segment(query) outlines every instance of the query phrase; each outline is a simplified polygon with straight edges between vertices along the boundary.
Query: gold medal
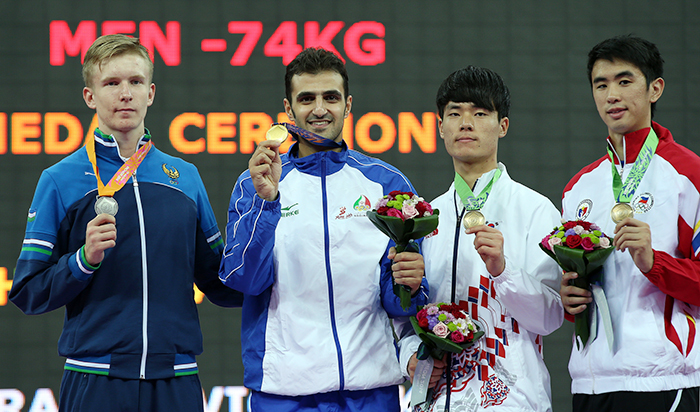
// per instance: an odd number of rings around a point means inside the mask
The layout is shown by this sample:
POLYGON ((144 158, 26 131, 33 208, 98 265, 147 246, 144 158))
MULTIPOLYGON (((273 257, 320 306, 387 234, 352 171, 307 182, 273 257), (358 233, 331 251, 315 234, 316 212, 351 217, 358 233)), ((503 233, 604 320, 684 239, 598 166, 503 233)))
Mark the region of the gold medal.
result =
POLYGON ((479 210, 469 210, 464 216, 462 220, 463 225, 465 229, 468 229, 477 226, 483 225, 487 222, 484 216, 479 210))
POLYGON ((271 126, 269 130, 267 131, 266 136, 266 140, 271 140, 278 141, 281 143, 286 140, 288 136, 288 132, 287 128, 283 125, 279 124, 274 124, 276 125, 271 126))
POLYGON ((634 210, 629 203, 617 203, 611 210, 611 217, 614 223, 616 224, 629 217, 630 218, 634 217, 634 210))
POLYGON ((95 203, 94 208, 97 215, 104 213, 114 216, 118 213, 118 203, 113 197, 109 196, 98 196, 95 203))

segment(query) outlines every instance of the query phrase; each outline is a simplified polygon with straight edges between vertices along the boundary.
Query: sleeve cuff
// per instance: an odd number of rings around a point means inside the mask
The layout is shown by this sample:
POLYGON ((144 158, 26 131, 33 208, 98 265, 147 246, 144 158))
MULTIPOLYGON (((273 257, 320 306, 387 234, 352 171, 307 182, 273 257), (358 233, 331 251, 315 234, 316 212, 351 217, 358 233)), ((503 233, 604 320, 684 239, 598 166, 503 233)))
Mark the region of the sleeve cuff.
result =
POLYGON ((88 263, 85 257, 84 246, 82 246, 75 254, 75 259, 71 258, 69 261, 69 265, 72 269, 72 273, 75 278, 81 281, 87 281, 91 277, 95 270, 99 269, 101 265, 101 261, 97 266, 93 266, 88 263))

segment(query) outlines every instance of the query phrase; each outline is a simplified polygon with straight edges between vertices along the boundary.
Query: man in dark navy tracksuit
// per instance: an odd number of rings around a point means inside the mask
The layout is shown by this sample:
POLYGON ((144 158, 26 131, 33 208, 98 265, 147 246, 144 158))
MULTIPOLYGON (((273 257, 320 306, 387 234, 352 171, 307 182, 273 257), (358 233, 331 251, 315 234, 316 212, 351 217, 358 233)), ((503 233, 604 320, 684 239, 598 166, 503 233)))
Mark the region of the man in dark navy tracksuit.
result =
POLYGON ((155 148, 144 124, 145 115, 154 98, 155 86, 152 82, 153 66, 146 49, 134 38, 122 35, 109 35, 98 38, 85 55, 83 70, 85 85, 83 96, 86 104, 97 112, 99 127, 85 146, 42 173, 29 212, 26 233, 9 298, 26 314, 40 314, 66 306, 64 328, 58 344, 60 355, 66 358, 59 403, 60 411, 203 411, 203 399, 195 356, 202 352, 202 338, 194 296, 193 283, 215 304, 223 306, 241 306, 242 295, 224 286, 217 277, 223 243, 203 184, 196 168, 183 160, 167 155, 155 148))

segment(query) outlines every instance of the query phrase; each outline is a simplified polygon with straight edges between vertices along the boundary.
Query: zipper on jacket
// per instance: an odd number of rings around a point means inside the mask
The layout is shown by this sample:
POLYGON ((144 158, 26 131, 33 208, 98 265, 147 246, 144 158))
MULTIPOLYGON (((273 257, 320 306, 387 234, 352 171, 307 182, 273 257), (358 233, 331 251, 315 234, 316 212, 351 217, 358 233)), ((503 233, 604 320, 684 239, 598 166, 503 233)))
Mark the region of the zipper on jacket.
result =
MULTIPOLYGON (((466 208, 462 209, 461 214, 458 209, 456 198, 456 190, 455 193, 455 209, 456 221, 453 250, 451 288, 451 302, 456 302, 456 281, 457 265, 459 249, 459 240, 461 225, 461 221, 466 210, 466 208)), ((452 356, 448 354, 447 359, 446 370, 450 372, 446 374, 446 400, 444 412, 449 412, 451 399, 452 385, 452 356)))
POLYGON ((332 330, 337 352, 339 375, 339 391, 344 390, 344 380, 343 357, 338 335, 335 312, 334 306, 332 274, 330 264, 330 240, 327 205, 328 206, 326 179, 326 155, 324 152, 321 157, 321 174, 322 196, 323 217, 324 231, 324 245, 325 263, 328 282, 329 306, 332 330))
POLYGON ((143 305, 142 312, 142 354, 139 375, 140 379, 146 379, 146 362, 148 351, 148 273, 146 249, 145 230, 143 210, 140 198, 139 188, 136 176, 136 172, 132 175, 133 181, 133 185, 138 215, 139 227, 141 243, 142 269, 142 287, 143 291, 142 298, 143 305))

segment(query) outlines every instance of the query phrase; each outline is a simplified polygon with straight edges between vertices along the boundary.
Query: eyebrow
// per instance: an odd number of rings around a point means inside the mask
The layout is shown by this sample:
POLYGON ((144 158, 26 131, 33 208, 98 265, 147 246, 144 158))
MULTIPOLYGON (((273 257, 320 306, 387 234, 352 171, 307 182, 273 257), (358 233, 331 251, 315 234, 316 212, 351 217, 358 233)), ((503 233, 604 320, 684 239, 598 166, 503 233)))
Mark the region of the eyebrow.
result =
MULTIPOLYGON (((328 90, 321 93, 322 97, 323 96, 333 95, 342 96, 342 94, 339 90, 331 89, 333 90, 328 90)), ((318 94, 313 92, 307 91, 303 91, 299 93, 298 93, 296 97, 298 99, 310 96, 315 96, 318 94)))
MULTIPOLYGON (((614 79, 618 79, 622 77, 635 77, 633 72, 632 72, 628 70, 624 70, 613 77, 614 79)), ((599 76, 595 78, 594 77, 593 82, 594 84, 600 82, 607 80, 607 78, 603 76, 599 76)))

